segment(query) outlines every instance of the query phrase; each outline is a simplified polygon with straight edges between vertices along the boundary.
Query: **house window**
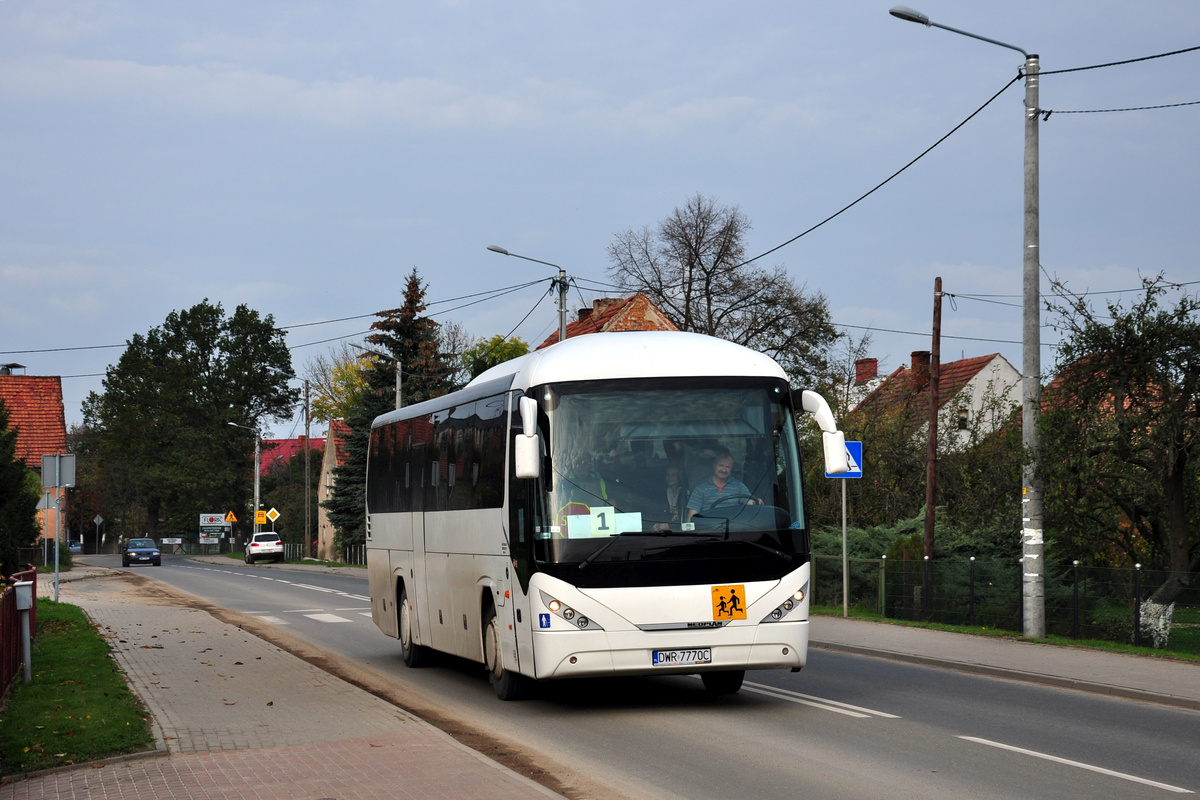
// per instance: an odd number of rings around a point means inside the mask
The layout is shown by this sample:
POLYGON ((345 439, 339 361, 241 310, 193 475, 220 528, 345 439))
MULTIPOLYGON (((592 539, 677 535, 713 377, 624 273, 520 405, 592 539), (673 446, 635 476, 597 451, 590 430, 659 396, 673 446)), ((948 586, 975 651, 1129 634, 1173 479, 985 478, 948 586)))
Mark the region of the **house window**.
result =
POLYGON ((960 409, 958 413, 958 430, 968 430, 968 424, 969 412, 965 409, 960 409))

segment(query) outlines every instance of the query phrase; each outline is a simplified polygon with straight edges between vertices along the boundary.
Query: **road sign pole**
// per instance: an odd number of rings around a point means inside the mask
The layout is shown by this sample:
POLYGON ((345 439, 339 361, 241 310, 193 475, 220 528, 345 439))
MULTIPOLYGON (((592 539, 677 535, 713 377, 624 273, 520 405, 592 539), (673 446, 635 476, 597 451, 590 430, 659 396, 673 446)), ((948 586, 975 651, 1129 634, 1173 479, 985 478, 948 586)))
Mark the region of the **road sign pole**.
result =
POLYGON ((848 618, 848 605, 849 591, 848 584, 849 580, 847 534, 847 496, 846 481, 842 479, 841 483, 842 505, 842 538, 843 572, 843 614, 844 618, 848 618))

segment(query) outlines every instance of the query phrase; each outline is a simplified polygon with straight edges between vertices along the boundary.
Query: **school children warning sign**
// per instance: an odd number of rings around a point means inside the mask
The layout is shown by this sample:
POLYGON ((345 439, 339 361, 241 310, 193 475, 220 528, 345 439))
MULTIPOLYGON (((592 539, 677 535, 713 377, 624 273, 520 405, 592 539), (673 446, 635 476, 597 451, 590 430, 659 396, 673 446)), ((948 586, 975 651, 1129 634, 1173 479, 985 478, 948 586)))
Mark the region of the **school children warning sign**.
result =
POLYGON ((745 590, 744 584, 734 585, 712 586, 712 597, 713 621, 726 620, 747 619, 746 611, 745 590))

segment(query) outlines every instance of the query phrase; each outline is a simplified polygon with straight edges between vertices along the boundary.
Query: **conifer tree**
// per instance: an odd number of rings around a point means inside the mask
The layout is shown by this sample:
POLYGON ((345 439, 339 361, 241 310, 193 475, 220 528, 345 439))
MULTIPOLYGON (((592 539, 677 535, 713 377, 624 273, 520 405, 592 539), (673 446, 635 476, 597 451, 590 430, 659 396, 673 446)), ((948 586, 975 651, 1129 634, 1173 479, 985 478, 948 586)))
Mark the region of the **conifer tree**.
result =
POLYGON ((393 409, 397 361, 402 368, 402 403, 406 406, 445 394, 450 389, 450 377, 455 368, 446 363, 438 347, 438 323, 422 314, 426 309, 424 302, 426 287, 415 267, 407 278, 403 307, 379 312, 366 340, 377 356, 365 373, 367 386, 358 403, 345 419, 350 431, 345 447, 346 461, 335 469, 332 496, 324 503, 341 547, 362 544, 365 540, 365 498, 366 468, 371 424, 375 418, 393 409))
POLYGON ((0 399, 0 576, 10 575, 17 570, 18 548, 32 546, 38 538, 39 530, 36 518, 36 509, 39 499, 36 478, 16 452, 17 429, 9 426, 10 414, 4 402, 0 399))

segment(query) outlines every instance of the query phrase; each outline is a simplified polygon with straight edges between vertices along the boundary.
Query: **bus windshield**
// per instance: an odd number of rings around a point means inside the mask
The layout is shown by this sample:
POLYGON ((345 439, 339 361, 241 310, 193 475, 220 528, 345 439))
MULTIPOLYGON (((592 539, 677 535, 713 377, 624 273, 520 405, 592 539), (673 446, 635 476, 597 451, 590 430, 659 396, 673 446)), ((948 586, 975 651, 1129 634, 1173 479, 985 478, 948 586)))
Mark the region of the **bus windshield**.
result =
POLYGON ((572 567, 571 581, 584 584, 583 571, 609 572, 606 584, 624 582, 611 572, 635 561, 643 572, 650 562, 754 562, 753 574, 784 574, 807 555, 799 450, 787 383, 775 378, 661 379, 594 381, 544 386, 535 391, 543 409, 550 467, 542 475, 543 524, 534 537, 534 557, 542 569, 568 576, 555 566, 572 567))

